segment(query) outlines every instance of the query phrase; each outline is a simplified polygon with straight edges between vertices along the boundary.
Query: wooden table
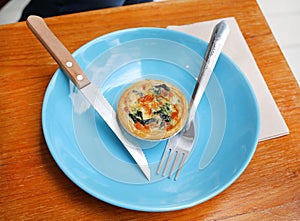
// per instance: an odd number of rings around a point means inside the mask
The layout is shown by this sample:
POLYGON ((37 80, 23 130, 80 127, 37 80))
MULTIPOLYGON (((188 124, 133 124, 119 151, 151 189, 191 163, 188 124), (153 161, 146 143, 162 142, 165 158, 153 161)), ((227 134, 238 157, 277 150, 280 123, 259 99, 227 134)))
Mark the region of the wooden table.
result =
POLYGON ((183 0, 151 3, 80 13, 45 19, 47 23, 69 50, 73 51, 85 43, 99 36, 116 30, 141 26, 164 27, 168 25, 179 25, 231 16, 235 17, 277 104, 290 130, 290 135, 258 143, 257 150, 250 164, 240 178, 231 186, 223 192, 209 201, 188 209, 163 213, 149 213, 133 211, 113 206, 94 198, 79 188, 66 177, 54 161, 46 145, 41 127, 41 110, 44 93, 51 78, 58 66, 32 35, 24 22, 0 26, 0 65, 1 69, 0 82, 0 121, 1 171, 0 220, 119 220, 165 220, 169 219, 180 220, 300 220, 300 90, 255 0, 183 0))

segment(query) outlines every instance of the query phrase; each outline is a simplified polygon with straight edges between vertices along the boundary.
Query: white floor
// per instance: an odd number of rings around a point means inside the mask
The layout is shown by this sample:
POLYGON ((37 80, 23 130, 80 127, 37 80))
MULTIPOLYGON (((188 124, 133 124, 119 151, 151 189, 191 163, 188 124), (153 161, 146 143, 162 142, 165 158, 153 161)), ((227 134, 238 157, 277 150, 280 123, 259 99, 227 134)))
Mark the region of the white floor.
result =
POLYGON ((300 0, 257 0, 263 12, 280 47, 283 53, 286 58, 288 63, 298 82, 299 87, 300 85, 300 0))
MULTIPOLYGON (((298 85, 300 85, 300 0, 257 0, 265 16, 282 51, 288 62, 288 63, 298 82, 298 85)), ((0 9, 0 25, 5 24, 17 22, 21 14, 22 10, 27 4, 31 0, 10 0, 5 6, 0 9)))

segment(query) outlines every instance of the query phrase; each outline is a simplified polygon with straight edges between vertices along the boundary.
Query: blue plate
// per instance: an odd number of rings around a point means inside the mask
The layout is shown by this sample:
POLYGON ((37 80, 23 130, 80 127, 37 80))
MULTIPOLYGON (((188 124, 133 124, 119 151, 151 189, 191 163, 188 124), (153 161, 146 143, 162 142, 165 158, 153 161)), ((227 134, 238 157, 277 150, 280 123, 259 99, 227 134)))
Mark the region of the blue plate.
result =
MULTIPOLYGON (((102 119, 86 101, 60 69, 56 71, 47 89, 44 100, 42 114, 43 130, 47 144, 56 162, 68 177, 81 188, 93 196, 108 203, 129 209, 145 211, 167 211, 183 209, 199 204, 217 195, 231 185, 243 172, 254 154, 258 140, 259 128, 259 112, 255 96, 245 77, 234 63, 222 53, 196 113, 196 139, 194 148, 177 181, 163 177, 155 173, 167 141, 140 143, 149 162, 152 179, 148 182, 128 153, 102 119)), ((189 101, 191 96, 207 45, 207 43, 197 38, 171 30, 155 28, 138 28, 115 32, 95 39, 78 49, 73 55, 91 80, 98 85, 104 95, 115 109, 119 98, 123 90, 135 81, 148 78, 165 80, 179 87, 189 101)))

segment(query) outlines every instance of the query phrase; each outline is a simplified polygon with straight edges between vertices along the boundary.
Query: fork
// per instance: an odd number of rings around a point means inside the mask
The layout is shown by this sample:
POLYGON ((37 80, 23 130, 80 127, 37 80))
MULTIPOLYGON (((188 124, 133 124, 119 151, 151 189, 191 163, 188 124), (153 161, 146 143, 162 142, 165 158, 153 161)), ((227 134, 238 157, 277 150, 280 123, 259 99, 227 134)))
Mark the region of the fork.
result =
POLYGON ((202 66, 200 70, 192 96, 190 103, 190 111, 188 119, 186 124, 182 131, 177 134, 169 139, 166 147, 157 170, 157 174, 160 174, 164 164, 165 165, 162 176, 166 176, 169 168, 172 163, 172 165, 169 174, 170 179, 176 171, 174 179, 176 181, 185 163, 193 148, 195 139, 195 134, 194 119, 196 111, 204 92, 217 61, 227 38, 229 33, 229 28, 225 21, 220 21, 214 28, 207 48, 202 66), (178 169, 176 173, 177 167, 178 169))

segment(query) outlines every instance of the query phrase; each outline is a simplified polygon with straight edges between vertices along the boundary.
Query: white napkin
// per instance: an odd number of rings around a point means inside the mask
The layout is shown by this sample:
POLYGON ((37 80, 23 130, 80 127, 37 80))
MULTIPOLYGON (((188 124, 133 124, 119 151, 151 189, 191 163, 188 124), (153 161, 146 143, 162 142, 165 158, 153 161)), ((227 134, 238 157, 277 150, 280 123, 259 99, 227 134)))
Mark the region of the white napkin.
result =
POLYGON ((248 79, 256 95, 260 110, 261 126, 260 130, 259 141, 265 140, 289 134, 289 130, 273 98, 254 59, 248 46, 243 36, 235 19, 236 18, 226 18, 180 26, 168 26, 167 28, 187 33, 195 36, 207 41, 209 41, 213 28, 220 21, 224 19, 230 28, 230 33, 226 42, 223 50, 239 67, 248 79))

